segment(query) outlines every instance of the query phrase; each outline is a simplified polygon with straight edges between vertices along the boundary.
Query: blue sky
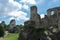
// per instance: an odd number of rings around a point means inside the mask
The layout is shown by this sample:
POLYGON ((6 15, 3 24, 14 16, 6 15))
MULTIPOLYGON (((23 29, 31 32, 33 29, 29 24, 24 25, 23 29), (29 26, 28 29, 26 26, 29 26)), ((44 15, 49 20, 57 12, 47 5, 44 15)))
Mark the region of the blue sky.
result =
POLYGON ((38 15, 39 13, 42 18, 43 16, 43 15, 47 14, 46 10, 50 8, 57 7, 59 7, 60 5, 60 0, 0 0, 0 22, 3 21, 5 21, 7 25, 8 24, 10 23, 10 20, 15 19, 16 20, 16 24, 24 24, 25 21, 29 20, 30 16, 30 7, 34 5, 36 5, 38 9, 38 15))

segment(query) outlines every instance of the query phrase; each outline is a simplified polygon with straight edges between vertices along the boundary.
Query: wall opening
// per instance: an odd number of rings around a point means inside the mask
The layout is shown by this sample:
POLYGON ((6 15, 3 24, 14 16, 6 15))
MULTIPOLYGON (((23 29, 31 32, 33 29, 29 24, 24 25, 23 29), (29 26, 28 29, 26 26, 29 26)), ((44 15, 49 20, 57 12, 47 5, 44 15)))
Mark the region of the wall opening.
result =
POLYGON ((54 13, 54 11, 51 11, 51 15, 55 14, 54 13))

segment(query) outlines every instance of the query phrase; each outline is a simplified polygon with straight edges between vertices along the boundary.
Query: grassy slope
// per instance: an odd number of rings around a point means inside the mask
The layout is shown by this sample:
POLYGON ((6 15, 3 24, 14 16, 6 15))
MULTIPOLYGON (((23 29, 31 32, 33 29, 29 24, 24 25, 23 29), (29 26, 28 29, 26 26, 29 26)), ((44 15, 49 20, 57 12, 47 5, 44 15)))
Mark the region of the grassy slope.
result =
POLYGON ((3 40, 18 40, 18 33, 13 33, 15 34, 10 34, 6 36, 3 40))

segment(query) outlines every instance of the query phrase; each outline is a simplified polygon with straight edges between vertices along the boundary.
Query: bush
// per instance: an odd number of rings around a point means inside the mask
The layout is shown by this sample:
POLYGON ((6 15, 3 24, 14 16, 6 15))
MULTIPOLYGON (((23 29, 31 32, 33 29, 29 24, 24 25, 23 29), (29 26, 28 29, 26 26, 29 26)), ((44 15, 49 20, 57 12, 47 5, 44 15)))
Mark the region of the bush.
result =
POLYGON ((17 25, 18 28, 23 29, 23 25, 17 25))
POLYGON ((4 29, 1 25, 0 27, 0 37, 3 37, 4 35, 4 29))
POLYGON ((5 25, 6 31, 8 31, 9 27, 9 25, 5 25))

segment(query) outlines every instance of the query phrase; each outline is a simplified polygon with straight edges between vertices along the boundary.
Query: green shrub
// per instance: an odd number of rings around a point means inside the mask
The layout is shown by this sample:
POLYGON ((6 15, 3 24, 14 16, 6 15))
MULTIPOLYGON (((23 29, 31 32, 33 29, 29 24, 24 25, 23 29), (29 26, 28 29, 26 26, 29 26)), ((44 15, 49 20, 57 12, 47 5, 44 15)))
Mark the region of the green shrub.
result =
POLYGON ((17 27, 20 27, 18 28, 23 29, 23 25, 17 25, 17 27))
POLYGON ((3 37, 4 35, 4 29, 1 25, 0 27, 0 37, 3 37))

